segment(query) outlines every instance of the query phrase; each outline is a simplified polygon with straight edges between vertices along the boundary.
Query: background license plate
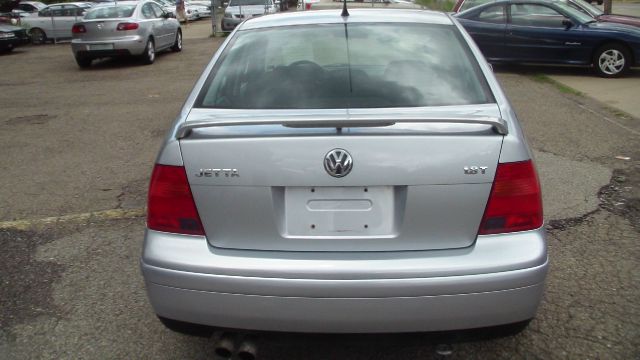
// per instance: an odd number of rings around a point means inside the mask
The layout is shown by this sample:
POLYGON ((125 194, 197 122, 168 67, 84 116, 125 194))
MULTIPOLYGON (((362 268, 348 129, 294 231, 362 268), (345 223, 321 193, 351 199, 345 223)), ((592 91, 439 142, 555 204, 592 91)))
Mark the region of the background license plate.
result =
POLYGON ((113 44, 92 44, 94 45, 89 45, 89 50, 112 50, 113 48, 113 44))

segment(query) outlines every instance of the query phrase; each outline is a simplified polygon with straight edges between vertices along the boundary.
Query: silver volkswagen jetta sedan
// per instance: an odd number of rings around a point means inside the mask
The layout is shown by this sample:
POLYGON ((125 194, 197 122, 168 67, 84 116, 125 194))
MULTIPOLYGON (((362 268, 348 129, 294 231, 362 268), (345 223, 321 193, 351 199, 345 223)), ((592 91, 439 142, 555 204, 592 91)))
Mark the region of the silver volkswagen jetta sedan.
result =
POLYGON ((543 292, 548 265, 540 188, 531 154, 511 106, 477 47, 461 26, 447 14, 426 11, 353 9, 348 17, 335 10, 267 16, 246 21, 231 34, 212 59, 189 96, 160 151, 150 182, 147 226, 141 264, 151 305, 162 321, 172 329, 188 323, 230 328, 306 332, 399 332, 462 329, 507 324, 526 324, 535 314, 543 292))
POLYGON ((172 13, 164 11, 160 5, 153 1, 120 1, 112 4, 102 5, 89 10, 82 21, 73 25, 72 31, 73 35, 71 46, 75 59, 79 67, 84 68, 89 67, 94 59, 108 57, 131 56, 139 56, 146 65, 155 62, 156 53, 167 48, 177 52, 182 50, 182 34, 179 22, 175 18, 172 13))

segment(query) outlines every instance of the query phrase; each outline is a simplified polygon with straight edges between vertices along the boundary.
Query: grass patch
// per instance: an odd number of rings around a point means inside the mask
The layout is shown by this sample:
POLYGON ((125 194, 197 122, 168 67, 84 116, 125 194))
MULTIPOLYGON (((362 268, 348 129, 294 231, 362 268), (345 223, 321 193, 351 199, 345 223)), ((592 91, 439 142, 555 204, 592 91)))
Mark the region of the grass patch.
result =
POLYGON ((417 4, 424 6, 431 10, 450 12, 453 8, 455 4, 455 1, 449 0, 416 0, 417 4))
POLYGON ((551 84, 556 88, 562 93, 574 95, 579 96, 585 96, 582 92, 563 84, 543 74, 534 74, 529 77, 537 82, 551 84))

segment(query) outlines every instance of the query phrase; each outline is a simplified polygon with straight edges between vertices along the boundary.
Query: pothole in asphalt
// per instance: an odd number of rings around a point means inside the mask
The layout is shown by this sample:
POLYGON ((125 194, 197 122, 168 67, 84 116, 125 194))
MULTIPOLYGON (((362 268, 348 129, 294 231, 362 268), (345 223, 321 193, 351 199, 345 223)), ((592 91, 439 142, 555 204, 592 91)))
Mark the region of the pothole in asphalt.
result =
POLYGON ((614 171, 609 183, 601 188, 598 192, 599 205, 597 209, 578 217, 568 218, 548 221, 547 229, 551 231, 556 230, 560 231, 580 225, 587 220, 590 216, 599 211, 604 210, 623 217, 629 221, 636 230, 640 231, 640 167, 632 167, 627 169, 618 169, 614 171))
POLYGON ((50 261, 40 261, 35 259, 37 247, 55 240, 51 233, 39 233, 28 231, 0 229, 0 269, 2 276, 1 285, 2 289, 0 297, 0 328, 8 329, 15 325, 44 314, 54 314, 58 312, 52 297, 54 282, 60 278, 65 269, 63 265, 50 261))
POLYGON ((614 171, 612 178, 609 184, 600 189, 598 196, 601 202, 600 207, 610 212, 624 217, 633 225, 636 230, 640 231, 640 167, 632 167, 628 169, 619 169, 614 171))

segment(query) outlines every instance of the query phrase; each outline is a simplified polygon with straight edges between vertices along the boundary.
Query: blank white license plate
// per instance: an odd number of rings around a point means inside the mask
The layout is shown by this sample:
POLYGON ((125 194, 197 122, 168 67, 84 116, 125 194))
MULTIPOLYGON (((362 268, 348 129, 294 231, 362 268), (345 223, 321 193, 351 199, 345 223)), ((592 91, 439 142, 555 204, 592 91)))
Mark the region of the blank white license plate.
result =
POLYGON ((114 48, 113 44, 91 44, 93 45, 88 45, 88 50, 113 50, 114 48))
POLYGON ((285 223, 286 231, 289 236, 316 237, 358 237, 389 236, 395 233, 395 219, 394 188, 390 186, 373 186, 369 187, 289 187, 285 188, 285 223))

